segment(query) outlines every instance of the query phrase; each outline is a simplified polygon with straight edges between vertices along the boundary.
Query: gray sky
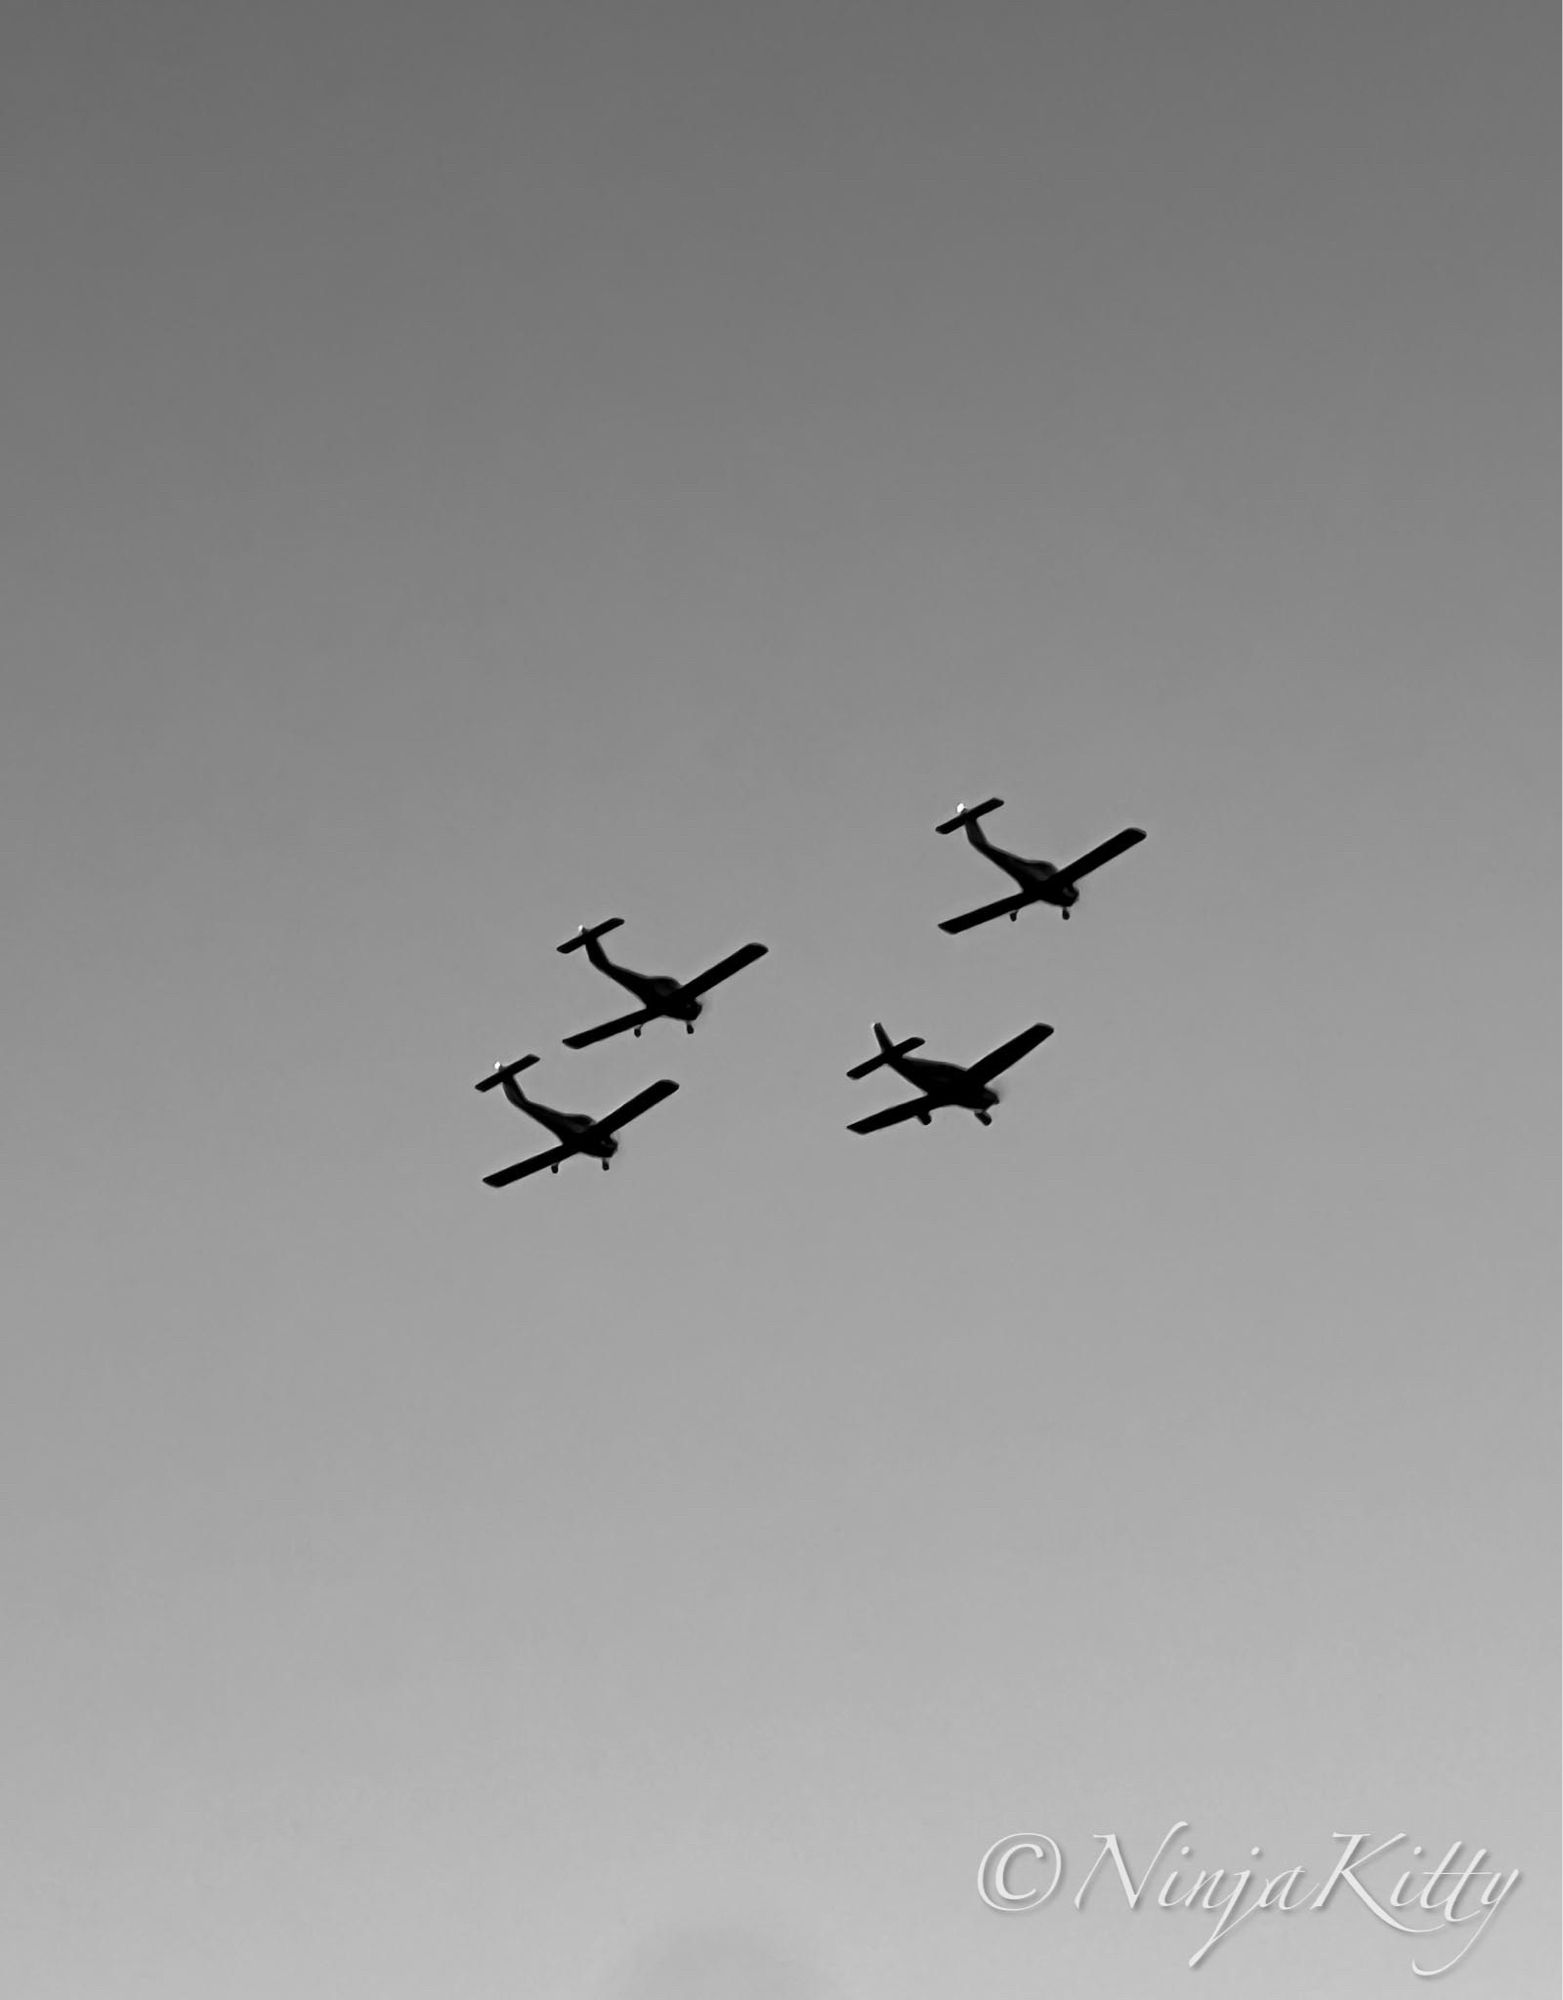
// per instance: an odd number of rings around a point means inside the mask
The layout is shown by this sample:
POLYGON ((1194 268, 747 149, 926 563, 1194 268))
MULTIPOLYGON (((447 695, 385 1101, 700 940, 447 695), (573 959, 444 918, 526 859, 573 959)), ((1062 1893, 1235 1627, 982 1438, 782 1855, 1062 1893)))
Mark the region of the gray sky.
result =
POLYGON ((7 284, 0 845, 9 938, 0 1547, 0 1969, 27 2000, 729 2000, 1014 2000, 1043 1991, 1358 2000, 1417 1990, 1410 1947, 1355 1905, 1252 1922, 1187 1971, 1210 1920, 1072 1896, 1102 1830, 1141 1864, 1183 1819, 1201 1865, 1330 1868, 1341 1830, 1482 1848, 1526 1878, 1443 1990, 1508 2000, 1556 1994, 1556 10, 1513 0, 1192 0, 977 6, 76 4, 15 8, 4 62, 0 231, 7 284), (955 1116, 859 1141, 842 1128, 894 1092, 845 1079, 876 1018, 964 1060, 1040 1018, 1058 1033, 1013 1075, 992 1131, 955 1116), (687 974, 751 937, 772 946, 701 1024, 571 1055, 558 1037, 614 1011, 612 990, 557 941, 612 913, 629 963, 687 974), (1004 887, 937 819, 995 791, 994 839, 1060 861, 1133 822, 1150 842, 1091 881, 1079 913, 942 938, 935 922, 1004 887), (599 1112, 659 1074, 682 1080, 604 1176, 584 1162, 495 1196, 479 1180, 544 1137, 471 1082, 529 1048, 543 1099, 599 1112), (1028 1827, 1062 1842, 1071 1872, 1047 1910, 1003 1920, 975 1894, 983 1850, 1028 1827))

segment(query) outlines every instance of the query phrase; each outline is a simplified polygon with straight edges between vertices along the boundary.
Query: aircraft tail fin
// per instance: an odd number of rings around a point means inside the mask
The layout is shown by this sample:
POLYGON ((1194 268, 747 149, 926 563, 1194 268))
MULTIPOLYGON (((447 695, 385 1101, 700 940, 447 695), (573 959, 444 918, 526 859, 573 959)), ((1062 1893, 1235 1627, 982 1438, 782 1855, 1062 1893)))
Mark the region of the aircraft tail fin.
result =
POLYGON ((969 808, 963 803, 959 805, 955 814, 937 826, 937 832, 943 835, 971 825, 1004 803, 1002 799, 995 797, 969 808))
POLYGON ((882 1024, 875 1021, 873 1026, 879 1052, 864 1062, 851 1068, 846 1073, 849 1079, 858 1080, 894 1059, 924 1045, 924 1038, 914 1037, 893 1045, 882 1024))
POLYGON ((536 1064, 541 1059, 535 1054, 529 1054, 508 1064, 497 1065, 493 1071, 478 1081, 474 1087, 481 1092, 497 1087, 504 1080, 536 1064))
POLYGON ((595 940, 610 931, 622 925, 623 919, 612 917, 592 927, 583 926, 578 930, 577 934, 559 945, 556 949, 560 954, 567 954, 583 948, 590 940, 595 940))

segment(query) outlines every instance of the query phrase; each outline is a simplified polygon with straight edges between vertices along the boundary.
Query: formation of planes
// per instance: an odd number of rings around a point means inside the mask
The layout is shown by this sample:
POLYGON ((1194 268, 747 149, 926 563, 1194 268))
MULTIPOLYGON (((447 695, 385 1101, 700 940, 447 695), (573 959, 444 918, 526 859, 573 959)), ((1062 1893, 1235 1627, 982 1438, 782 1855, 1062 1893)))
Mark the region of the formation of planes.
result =
MULTIPOLYGON (((928 1127, 936 1110, 950 1106, 968 1110, 986 1127, 998 1098, 993 1081, 1052 1035, 1053 1027, 1037 1022, 968 1066, 911 1055, 925 1044, 920 1036, 893 1043, 882 1024, 872 1024, 878 1051, 846 1072, 854 1081, 886 1066, 919 1094, 852 1122, 847 1129, 863 1135, 912 1119, 928 1127)), ((765 944, 748 943, 689 980, 641 973, 611 960, 600 941, 622 924, 615 916, 581 930, 556 948, 562 955, 584 950, 591 965, 634 997, 635 1009, 564 1038, 564 1046, 576 1051, 629 1030, 637 1039, 647 1024, 660 1018, 680 1022, 691 1035, 710 990, 768 954, 765 944)), ((1018 856, 987 841, 979 822, 1004 803, 994 797, 970 808, 963 804, 936 829, 942 836, 963 828, 971 845, 1018 884, 1016 890, 999 900, 943 921, 938 928, 952 935, 1005 915, 1013 922, 1032 903, 1055 907, 1066 921, 1080 898, 1079 880, 1147 838, 1144 830, 1130 827, 1064 866, 1018 856)), ((500 1088, 511 1105, 547 1129, 556 1143, 484 1178, 495 1189, 546 1169, 553 1173, 575 1155, 596 1158, 605 1172, 618 1150, 620 1129, 675 1093, 681 1086, 669 1077, 652 1083, 602 1117, 557 1110, 525 1094, 515 1078, 540 1060, 531 1053, 497 1067, 474 1086, 479 1092, 500 1088)))

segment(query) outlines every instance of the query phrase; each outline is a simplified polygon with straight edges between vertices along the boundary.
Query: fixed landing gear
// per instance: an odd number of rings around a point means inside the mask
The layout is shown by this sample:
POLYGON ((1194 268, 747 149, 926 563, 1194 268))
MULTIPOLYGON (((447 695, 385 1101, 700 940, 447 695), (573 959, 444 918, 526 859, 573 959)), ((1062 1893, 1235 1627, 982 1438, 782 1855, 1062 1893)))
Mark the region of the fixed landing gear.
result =
POLYGON ((640 1038, 641 1032, 641 1026, 636 1026, 633 1030, 633 1034, 636 1039, 640 1038))
POLYGON ((610 1161, 604 1158, 600 1163, 602 1170, 606 1173, 610 1168, 610 1161))
POLYGON ((980 1111, 975 1114, 978 1122, 985 1127, 991 1126, 992 1122, 991 1115, 985 1111, 980 1111))
POLYGON ((1013 923, 1018 920, 1018 911, 1013 910, 1009 912, 1009 920, 1013 923))
POLYGON ((692 1035, 695 1031, 695 1027, 693 1022, 685 1022, 686 1035, 692 1035))
POLYGON ((557 1175, 559 1170, 558 1163, 554 1163, 550 1167, 551 1174, 557 1175))
POLYGON ((1066 908, 1061 911, 1061 915, 1064 921, 1069 920, 1070 914, 1070 910, 1066 908))

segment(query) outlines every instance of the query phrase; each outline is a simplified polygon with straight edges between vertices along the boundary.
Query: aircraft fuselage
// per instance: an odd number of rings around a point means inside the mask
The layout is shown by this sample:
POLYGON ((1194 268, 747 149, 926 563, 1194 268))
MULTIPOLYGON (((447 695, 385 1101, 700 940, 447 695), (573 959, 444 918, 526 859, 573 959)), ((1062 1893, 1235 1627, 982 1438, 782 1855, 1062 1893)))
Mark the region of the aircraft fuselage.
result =
POLYGON ((692 1023, 702 1012, 702 1004, 699 998, 686 995, 680 982, 669 975, 645 975, 611 961, 596 939, 588 936, 586 943, 588 958, 596 968, 625 988, 649 1011, 657 1015, 692 1023))
POLYGON ((924 1092, 929 1100, 928 1111, 947 1104, 983 1114, 999 1101, 997 1094, 986 1085, 971 1079, 967 1071, 958 1065, 930 1059, 905 1056, 889 1059, 889 1066, 915 1088, 924 1092))
POLYGON ((1034 899, 1062 909, 1072 908, 1079 901, 1080 889, 1072 882, 1055 880, 1059 872, 1056 866, 1046 861, 1021 857, 995 846, 984 837, 978 824, 974 821, 966 828, 970 844, 1010 875, 1021 889, 1034 899))
POLYGON ((613 1134, 597 1131, 597 1121, 586 1114, 575 1114, 549 1107, 527 1097, 511 1076, 502 1079, 503 1092, 511 1104, 549 1130, 560 1144, 568 1146, 574 1151, 605 1160, 618 1151, 618 1138, 613 1134))

